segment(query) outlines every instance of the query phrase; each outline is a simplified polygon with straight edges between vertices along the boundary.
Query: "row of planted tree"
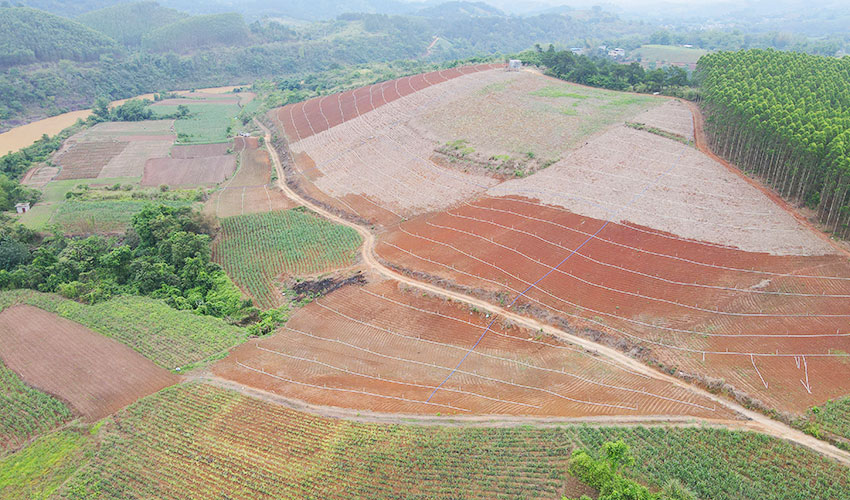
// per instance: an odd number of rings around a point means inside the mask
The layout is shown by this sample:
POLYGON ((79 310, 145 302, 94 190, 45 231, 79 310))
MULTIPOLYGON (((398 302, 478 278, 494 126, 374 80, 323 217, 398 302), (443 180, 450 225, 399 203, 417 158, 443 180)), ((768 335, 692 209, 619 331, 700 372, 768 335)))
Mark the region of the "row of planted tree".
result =
POLYGON ((706 118, 706 131, 713 150, 770 185, 785 198, 803 203, 816 210, 821 223, 838 236, 846 238, 850 235, 850 57, 834 58, 771 50, 750 50, 738 52, 720 52, 703 56, 698 63, 696 77, 702 87, 703 107, 706 118))

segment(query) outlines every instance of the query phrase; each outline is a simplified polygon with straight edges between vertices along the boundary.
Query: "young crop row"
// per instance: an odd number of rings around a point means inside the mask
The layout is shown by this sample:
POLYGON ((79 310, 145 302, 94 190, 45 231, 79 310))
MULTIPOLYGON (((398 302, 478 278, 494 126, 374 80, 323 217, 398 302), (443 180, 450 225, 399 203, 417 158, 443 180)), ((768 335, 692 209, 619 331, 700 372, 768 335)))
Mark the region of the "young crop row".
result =
POLYGON ((6 367, 0 361, 0 456, 10 449, 19 446, 34 436, 47 431, 73 418, 71 412, 62 402, 51 396, 28 386, 12 371, 6 367))
POLYGON ((46 499, 72 474, 84 463, 94 442, 87 431, 81 432, 75 429, 54 432, 39 438, 22 450, 0 460, 0 498, 9 499, 46 499))
POLYGON ((752 433, 703 428, 626 428, 575 426, 552 428, 469 428, 363 424, 302 414, 240 394, 201 384, 181 384, 161 391, 116 414, 106 441, 89 465, 63 488, 63 498, 213 498, 224 494, 232 498, 552 498, 564 493, 566 464, 572 449, 578 446, 595 450, 605 441, 624 439, 637 459, 629 474, 653 488, 677 477, 703 499, 839 498, 848 487, 845 469, 790 443, 752 433))
POLYGON ((170 370, 207 359, 244 341, 247 337, 246 330, 229 324, 218 318, 198 315, 188 311, 178 311, 158 300, 137 296, 120 296, 95 305, 85 305, 53 295, 29 291, 0 293, 0 309, 16 303, 29 304, 79 323, 103 335, 114 339, 128 346, 160 366, 170 370))
POLYGON ((350 265, 354 262, 361 239, 354 229, 332 223, 306 212, 296 209, 238 216, 222 219, 222 233, 214 247, 214 260, 221 264, 230 277, 254 298, 262 308, 274 307, 280 304, 281 294, 275 289, 275 281, 282 275, 296 276, 313 274, 350 265))

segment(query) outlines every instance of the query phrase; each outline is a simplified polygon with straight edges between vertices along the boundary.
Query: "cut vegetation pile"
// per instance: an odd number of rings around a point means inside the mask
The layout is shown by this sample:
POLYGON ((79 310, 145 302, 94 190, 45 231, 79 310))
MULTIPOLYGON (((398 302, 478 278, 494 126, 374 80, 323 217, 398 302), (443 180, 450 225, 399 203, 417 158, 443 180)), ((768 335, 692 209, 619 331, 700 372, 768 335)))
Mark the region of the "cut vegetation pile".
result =
POLYGON ((288 210, 232 217, 221 219, 222 231, 213 246, 213 260, 221 265, 232 279, 263 308, 274 307, 281 304, 283 297, 277 286, 282 276, 305 276, 348 266, 354 263, 361 239, 355 230, 329 222, 311 213, 297 209, 288 210))

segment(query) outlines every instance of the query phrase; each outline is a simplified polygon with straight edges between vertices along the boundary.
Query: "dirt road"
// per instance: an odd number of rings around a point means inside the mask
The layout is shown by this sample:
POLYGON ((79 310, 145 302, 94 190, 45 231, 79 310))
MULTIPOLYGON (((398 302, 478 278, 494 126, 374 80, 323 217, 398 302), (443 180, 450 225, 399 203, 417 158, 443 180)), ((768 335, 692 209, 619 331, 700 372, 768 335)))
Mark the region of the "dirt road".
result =
MULTIPOLYGON (((850 466, 850 454, 831 445, 757 412, 749 410, 735 402, 687 383, 677 378, 658 371, 632 358, 617 350, 574 335, 527 317, 512 312, 480 299, 416 280, 391 270, 378 261, 374 253, 375 237, 367 228, 348 221, 300 196, 286 184, 284 170, 276 150, 271 145, 271 131, 256 119, 255 121, 265 134, 265 143, 277 173, 279 186, 287 196, 328 219, 356 230, 363 238, 361 253, 363 263, 375 272, 383 276, 436 295, 451 299, 503 317, 519 325, 535 330, 540 330, 605 357, 632 371, 684 388, 707 398, 740 414, 747 422, 742 422, 740 427, 759 432, 796 443, 850 466)), ((724 425, 730 428, 740 428, 727 421, 724 425)))

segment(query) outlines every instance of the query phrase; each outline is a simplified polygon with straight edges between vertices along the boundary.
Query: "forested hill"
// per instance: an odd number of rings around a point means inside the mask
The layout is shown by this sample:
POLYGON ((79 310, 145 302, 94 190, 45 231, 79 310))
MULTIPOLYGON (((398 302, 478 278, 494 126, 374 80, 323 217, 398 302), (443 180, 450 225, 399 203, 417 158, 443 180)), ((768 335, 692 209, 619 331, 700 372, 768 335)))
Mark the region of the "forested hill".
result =
POLYGON ((786 198, 804 203, 817 210, 820 220, 830 230, 845 238, 850 234, 850 57, 834 58, 771 50, 751 50, 733 53, 727 52, 710 54, 701 58, 697 68, 697 75, 702 84, 708 131, 715 151, 762 178, 786 198))
POLYGON ((125 45, 133 47, 141 45, 143 36, 158 28, 174 23, 189 16, 176 10, 163 7, 153 1, 144 1, 136 3, 121 4, 90 12, 78 17, 77 21, 98 31, 125 45))
POLYGON ((57 61, 63 59, 75 61, 89 61, 98 59, 101 54, 117 52, 118 47, 114 40, 77 22, 38 10, 24 7, 0 7, 0 67, 4 67, 41 62, 57 61))
POLYGON ((200 48, 214 48, 219 45, 240 46, 247 44, 249 40, 249 34, 248 29, 241 15, 234 13, 224 13, 189 17, 153 30, 142 37, 142 48, 154 52, 172 52, 181 53, 200 48))

